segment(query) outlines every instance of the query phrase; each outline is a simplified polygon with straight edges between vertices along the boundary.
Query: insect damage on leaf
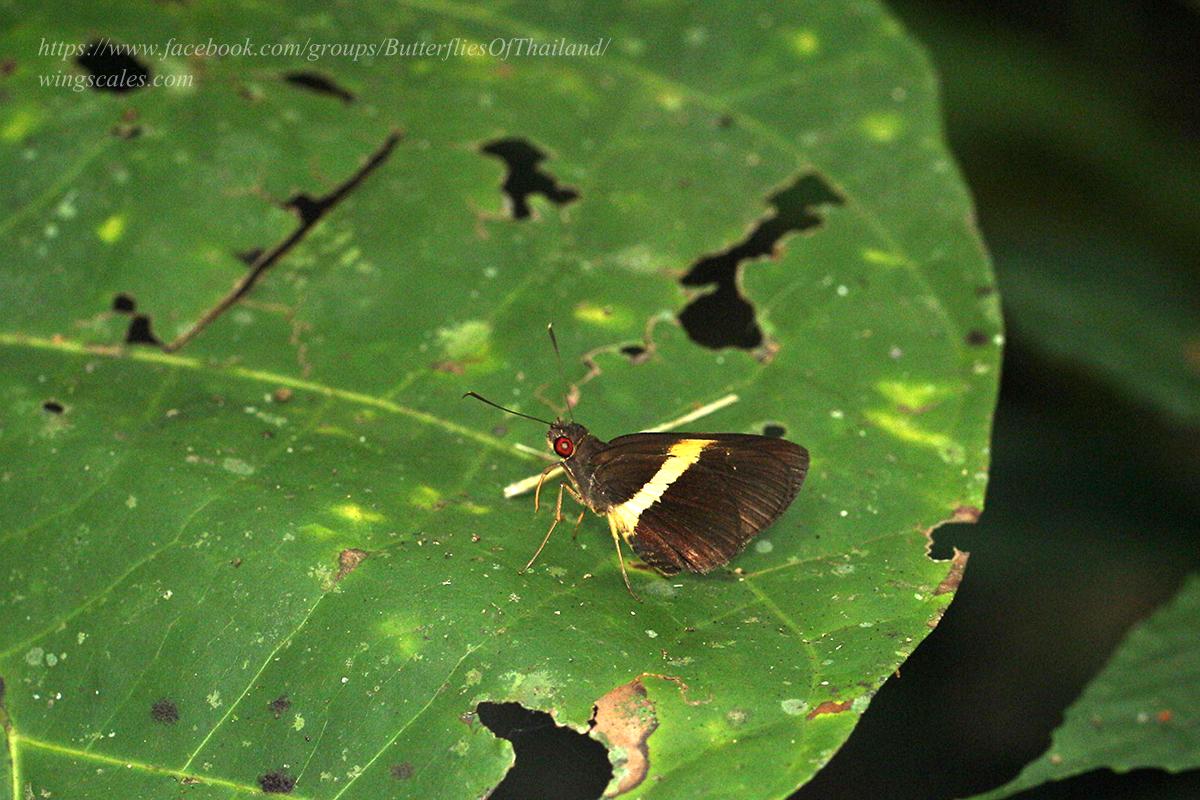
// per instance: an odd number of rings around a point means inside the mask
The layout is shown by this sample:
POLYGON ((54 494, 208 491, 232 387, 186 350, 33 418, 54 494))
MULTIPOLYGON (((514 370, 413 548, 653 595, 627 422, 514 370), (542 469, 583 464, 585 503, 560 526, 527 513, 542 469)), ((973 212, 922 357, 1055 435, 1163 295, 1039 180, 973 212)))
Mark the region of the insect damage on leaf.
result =
POLYGON ((137 314, 130 321, 124 340, 126 344, 143 344, 156 346, 161 345, 161 340, 153 333, 150 315, 137 314))
POLYGON ((811 711, 807 714, 806 719, 811 720, 819 716, 831 714, 836 714, 844 712, 852 708, 853 701, 847 700, 845 701, 825 701, 819 704, 811 711))
POLYGON ((511 741, 516 760, 504 778, 488 796, 492 800, 521 800, 531 796, 556 797, 569 791, 575 796, 599 797, 609 783, 613 773, 607 750, 602 743, 569 727, 557 725, 547 712, 527 708, 518 702, 480 702, 475 709, 479 721, 496 736, 511 741))
POLYGON ((339 554, 339 567, 337 572, 334 576, 332 582, 335 585, 357 568, 369 555, 365 550, 354 548, 348 548, 343 550, 339 554))
POLYGON ((805 174, 788 187, 768 198, 775 212, 758 223, 746 238, 723 251, 698 259, 680 281, 686 287, 715 285, 715 289, 692 300, 679 314, 679 320, 693 342, 712 349, 731 347, 754 349, 763 345, 764 337, 755 317, 754 307, 740 291, 739 271, 744 262, 778 254, 783 239, 790 234, 804 232, 819 226, 824 220, 815 211, 833 205, 843 205, 843 199, 817 174, 805 174))
POLYGON ((89 43, 75 59, 77 64, 89 73, 93 80, 89 85, 95 90, 120 94, 134 91, 149 85, 150 71, 145 65, 129 54, 132 50, 128 46, 123 47, 107 37, 89 43))
POLYGON ((955 592, 961 582, 969 556, 968 552, 954 548, 954 554, 951 560, 950 570, 944 579, 935 589, 933 593, 935 596, 955 592))
POLYGON ((508 198, 513 219, 528 219, 532 212, 528 199, 531 195, 539 194, 555 204, 561 206, 579 199, 578 190, 560 185, 557 180, 538 166, 543 161, 547 159, 546 154, 525 140, 518 138, 508 138, 489 142, 481 147, 481 152, 497 157, 505 162, 508 172, 501 188, 508 198))
POLYGON ((336 98, 346 103, 352 103, 355 98, 352 93, 339 85, 329 77, 313 71, 297 71, 286 73, 283 77, 287 83, 316 93, 336 98))
POLYGON ((645 778, 649 768, 649 755, 647 741, 659 725, 654 708, 639 677, 608 692, 596 702, 591 723, 591 735, 609 747, 609 757, 613 764, 613 780, 604 794, 611 797, 625 793, 639 785, 645 778))

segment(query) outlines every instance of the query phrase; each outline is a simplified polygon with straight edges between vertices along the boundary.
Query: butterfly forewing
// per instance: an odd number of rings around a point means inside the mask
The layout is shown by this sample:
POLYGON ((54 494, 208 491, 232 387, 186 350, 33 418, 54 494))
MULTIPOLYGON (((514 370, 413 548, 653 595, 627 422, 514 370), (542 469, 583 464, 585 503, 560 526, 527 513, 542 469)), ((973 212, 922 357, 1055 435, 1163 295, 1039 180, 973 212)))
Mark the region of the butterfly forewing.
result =
POLYGON ((644 434, 627 435, 613 440, 595 456, 593 474, 598 511, 609 514, 632 547, 648 565, 667 575, 683 570, 706 572, 731 560, 753 536, 776 520, 796 496, 807 472, 808 456, 806 449, 785 440, 742 434, 644 434))

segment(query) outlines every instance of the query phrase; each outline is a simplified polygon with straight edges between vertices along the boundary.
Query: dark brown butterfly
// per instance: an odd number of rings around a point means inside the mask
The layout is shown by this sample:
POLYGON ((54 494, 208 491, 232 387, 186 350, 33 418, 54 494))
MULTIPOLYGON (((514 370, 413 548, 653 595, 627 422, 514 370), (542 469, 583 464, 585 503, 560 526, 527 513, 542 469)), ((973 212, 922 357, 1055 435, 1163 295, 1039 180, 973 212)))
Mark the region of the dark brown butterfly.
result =
POLYGON ((735 433, 635 433, 604 442, 575 421, 549 421, 504 408, 471 391, 468 395, 507 412, 549 425, 547 440, 559 461, 543 471, 535 498, 535 510, 539 505, 541 482, 552 469, 561 466, 571 482, 560 486, 553 524, 525 569, 532 565, 562 517, 563 490, 592 511, 607 518, 616 547, 625 584, 632 595, 620 545, 622 538, 648 566, 667 576, 685 570, 704 574, 732 560, 751 538, 774 522, 794 500, 806 476, 809 460, 807 449, 780 438, 735 433))

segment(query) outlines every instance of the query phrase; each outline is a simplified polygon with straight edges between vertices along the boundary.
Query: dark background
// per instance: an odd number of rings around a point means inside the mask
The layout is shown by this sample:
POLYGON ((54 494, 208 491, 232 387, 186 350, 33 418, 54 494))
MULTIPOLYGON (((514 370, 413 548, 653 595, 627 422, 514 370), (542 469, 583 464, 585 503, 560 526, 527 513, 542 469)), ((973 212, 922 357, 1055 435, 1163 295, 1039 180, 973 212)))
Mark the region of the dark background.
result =
MULTIPOLYGON (((1200 364, 1200 2, 1051 2, 898 0, 891 7, 927 49, 941 77, 948 138, 977 201, 979 223, 993 258, 1006 315, 1007 338, 986 511, 977 526, 946 526, 937 531, 935 556, 948 557, 952 545, 972 552, 964 582, 940 626, 880 691, 843 749, 793 800, 876 798, 930 800, 968 796, 1004 783, 1045 750, 1064 711, 1105 663, 1130 628, 1172 597, 1185 575, 1200 568, 1200 414, 1200 364)), ((595 798, 605 782, 603 749, 512 705, 486 710, 488 726, 513 738, 518 764, 492 798, 595 798)), ((1200 798, 1200 769, 1176 776, 1149 769, 1118 776, 1105 770, 1025 792, 1020 798, 1200 798)))
MULTIPOLYGON (((979 223, 994 261, 1006 317, 1007 341, 986 510, 977 526, 944 526, 935 536, 943 558, 952 544, 972 553, 964 582, 940 625, 878 694, 844 748, 795 799, 874 798, 937 800, 971 795, 1003 783, 1045 750, 1063 712, 1105 663, 1130 627, 1172 597, 1185 575, 1200 568, 1200 441, 1195 420, 1163 411, 1163 405, 1096 366, 1106 358, 1130 353, 1150 382, 1156 369, 1179 369, 1159 353, 1187 358, 1189 344, 1165 332, 1154 353, 1129 348, 1127 326, 1154 332, 1154 320, 1094 317, 1093 290, 1191 320, 1192 407, 1200 403, 1200 183, 1200 5, 1180 2, 902 2, 890 5, 930 54, 940 75, 949 140, 977 202, 979 223), (1066 357, 1062 335, 1073 335, 1109 351, 1066 357), (1056 275, 1056 297, 1027 296, 1032 275, 1056 275), (1047 326, 1041 307, 1056 303, 1074 324, 1047 326), (1179 152, 1191 154, 1174 175, 1162 171, 1179 152)), ((1200 798, 1200 770, 1173 776, 1151 769, 1118 776, 1107 770, 1022 793, 1021 798, 1200 798)))

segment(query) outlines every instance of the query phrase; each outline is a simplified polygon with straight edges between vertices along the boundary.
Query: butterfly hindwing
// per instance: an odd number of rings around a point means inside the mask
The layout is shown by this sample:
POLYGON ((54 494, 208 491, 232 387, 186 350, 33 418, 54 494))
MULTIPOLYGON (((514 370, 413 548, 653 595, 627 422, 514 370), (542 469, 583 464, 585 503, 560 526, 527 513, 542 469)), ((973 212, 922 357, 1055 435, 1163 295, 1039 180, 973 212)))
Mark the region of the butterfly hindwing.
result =
POLYGON ((778 518, 796 496, 807 470, 808 456, 804 448, 784 440, 743 434, 643 434, 618 437, 596 455, 592 476, 600 511, 609 514, 632 547, 646 563, 665 575, 681 571, 706 572, 731 560, 745 545, 747 541, 778 518))

